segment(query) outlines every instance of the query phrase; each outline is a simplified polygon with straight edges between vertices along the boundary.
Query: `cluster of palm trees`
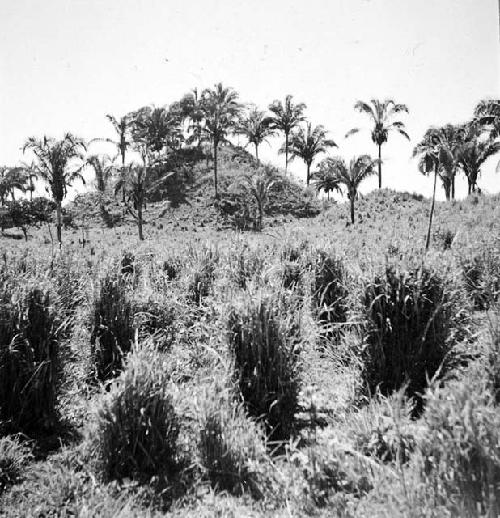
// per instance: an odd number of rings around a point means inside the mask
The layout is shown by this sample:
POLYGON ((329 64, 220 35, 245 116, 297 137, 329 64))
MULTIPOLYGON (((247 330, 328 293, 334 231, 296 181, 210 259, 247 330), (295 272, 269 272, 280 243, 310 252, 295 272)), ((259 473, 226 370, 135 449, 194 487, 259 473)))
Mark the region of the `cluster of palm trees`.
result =
MULTIPOLYGON (((306 183, 313 181, 318 191, 332 192, 346 189, 351 206, 351 220, 354 224, 354 205, 360 184, 368 177, 378 173, 378 185, 382 188, 382 148, 392 132, 397 133, 410 140, 400 116, 409 112, 407 106, 390 99, 383 101, 375 99, 368 102, 358 101, 353 108, 369 117, 371 138, 378 149, 377 159, 365 154, 352 158, 348 164, 340 156, 325 156, 312 171, 315 160, 337 146, 322 125, 313 126, 305 117, 306 105, 287 95, 284 101, 274 100, 265 112, 252 105, 242 105, 236 91, 219 83, 202 91, 192 90, 176 102, 164 107, 144 107, 119 117, 107 115, 115 133, 115 139, 94 139, 87 143, 69 133, 60 140, 45 137, 28 139, 23 149, 32 153, 33 163, 21 167, 0 169, 0 204, 10 194, 13 198, 15 189, 34 191, 33 179, 42 179, 57 206, 57 237, 61 240, 61 206, 69 188, 76 179, 83 179, 82 172, 85 167, 91 167, 95 173, 97 190, 104 192, 114 178, 115 193, 120 192, 123 201, 137 220, 139 236, 143 240, 142 217, 148 173, 163 166, 160 182, 173 175, 164 168, 170 153, 185 146, 210 146, 213 168, 215 199, 219 198, 218 175, 218 153, 220 146, 230 142, 230 137, 242 136, 253 148, 258 162, 259 146, 271 136, 282 134, 285 140, 278 152, 285 155, 285 174, 292 159, 300 158, 306 166, 306 183), (97 140, 113 144, 116 156, 87 154, 88 147, 97 140)), ((434 173, 434 194, 437 177, 441 178, 448 199, 454 197, 456 176, 460 170, 466 175, 471 193, 477 188, 477 179, 485 161, 500 150, 500 101, 482 101, 476 108, 473 119, 466 124, 429 129, 414 150, 414 155, 419 157, 420 171, 425 174, 434 173)), ((356 128, 346 133, 347 138, 361 130, 356 128)))

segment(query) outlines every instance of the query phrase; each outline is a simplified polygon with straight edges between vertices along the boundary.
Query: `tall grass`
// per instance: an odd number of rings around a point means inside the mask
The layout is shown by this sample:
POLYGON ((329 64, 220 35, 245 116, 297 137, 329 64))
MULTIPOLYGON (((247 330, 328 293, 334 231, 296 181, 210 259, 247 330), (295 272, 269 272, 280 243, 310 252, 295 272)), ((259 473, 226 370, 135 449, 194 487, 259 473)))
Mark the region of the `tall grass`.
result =
POLYGON ((134 334, 132 305, 127 294, 127 286, 122 275, 113 273, 108 273, 101 282, 99 293, 94 301, 91 340, 91 350, 92 364, 95 376, 98 380, 103 381, 115 375, 121 370, 125 354, 130 350, 134 334))
POLYGON ((452 359, 453 344, 450 339, 452 327, 456 323, 453 319, 453 310, 451 297, 445 288, 445 282, 437 273, 426 267, 398 273, 393 267, 388 267, 384 276, 378 276, 366 288, 363 299, 366 332, 365 343, 362 354, 362 379, 370 393, 375 393, 378 389, 383 394, 387 395, 407 384, 407 395, 417 398, 419 404, 428 379, 433 377, 439 369, 443 375, 452 359))
POLYGON ((129 355, 126 367, 112 387, 110 392, 104 396, 97 410, 96 425, 92 433, 96 446, 99 470, 105 480, 122 480, 126 478, 133 478, 143 482, 155 477, 162 480, 171 476, 175 471, 177 464, 177 439, 179 432, 179 422, 174 410, 171 397, 168 392, 169 379, 163 357, 153 349, 143 346, 129 355))
POLYGON ((206 391, 199 411, 200 427, 198 446, 200 466, 215 490, 226 491, 237 496, 248 492, 257 498, 262 496, 263 491, 261 487, 262 481, 259 464, 266 459, 265 440, 263 431, 259 425, 245 415, 245 410, 241 403, 236 402, 230 390, 211 386, 210 391, 206 391))
POLYGON ((259 295, 253 298, 249 298, 231 309, 228 317, 229 345, 234 361, 235 376, 242 396, 250 416, 263 419, 271 440, 287 440, 293 432, 295 415, 298 407, 298 396, 300 385, 299 359, 294 349, 298 342, 299 318, 296 312, 291 311, 287 314, 277 297, 259 295))
POLYGON ((494 403, 494 399, 483 383, 467 379, 463 381, 453 382, 443 389, 435 388, 428 395, 424 420, 427 427, 427 431, 421 445, 422 463, 422 477, 435 502, 449 510, 453 516, 475 517, 480 516, 498 516, 500 512, 500 413, 494 403))
POLYGON ((57 415, 56 406, 59 384, 60 363, 59 356, 59 344, 60 322, 54 308, 48 291, 36 287, 28 289, 24 294, 20 290, 12 291, 8 286, 4 286, 0 295, 0 419, 7 428, 29 432, 38 432, 51 430, 57 424, 57 415))

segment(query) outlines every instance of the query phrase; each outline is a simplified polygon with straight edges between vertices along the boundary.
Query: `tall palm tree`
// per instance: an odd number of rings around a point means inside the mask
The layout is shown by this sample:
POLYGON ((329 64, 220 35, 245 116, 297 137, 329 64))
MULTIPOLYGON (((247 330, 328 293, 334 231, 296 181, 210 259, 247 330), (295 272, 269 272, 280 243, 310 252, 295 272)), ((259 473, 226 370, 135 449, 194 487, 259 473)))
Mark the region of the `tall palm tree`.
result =
POLYGON ((247 139, 249 144, 253 144, 255 148, 255 154, 257 162, 258 160, 258 149, 260 144, 267 141, 265 140, 274 133, 273 129, 270 126, 270 118, 266 116, 264 111, 259 111, 256 106, 252 106, 247 113, 242 116, 237 126, 236 131, 247 139))
POLYGON ((101 156, 97 155, 91 155, 87 160, 87 164, 93 169, 96 179, 96 185, 98 192, 103 193, 105 192, 108 186, 110 180, 113 174, 115 169, 115 165, 114 161, 110 156, 105 154, 101 156))
POLYGON ((468 195, 476 191, 477 185, 477 180, 480 174, 482 167, 487 160, 500 152, 500 141, 494 141, 481 139, 480 135, 476 134, 463 143, 459 149, 457 155, 457 161, 462 168, 468 180, 468 195))
POLYGON ((218 83, 211 89, 205 89, 201 96, 200 107, 203 113, 204 125, 201 129, 202 138, 210 142, 213 148, 215 198, 219 199, 217 174, 218 164, 218 150, 219 144, 227 142, 227 138, 229 133, 234 131, 242 108, 238 101, 238 93, 233 89, 229 87, 224 87, 222 83, 218 83))
POLYGON ((67 132, 61 141, 45 136, 41 139, 29 138, 23 148, 23 152, 30 149, 35 157, 34 170, 38 177, 47 182, 47 188, 56 204, 57 220, 57 238, 60 245, 62 241, 62 202, 66 196, 68 187, 78 178, 85 184, 81 171, 85 164, 84 153, 87 147, 83 140, 67 132))
POLYGON ((421 142, 413 149, 413 157, 419 157, 419 170, 425 175, 434 173, 433 191, 425 249, 428 250, 430 245, 430 238, 433 218, 435 207, 435 199, 437 178, 441 171, 450 172, 454 166, 455 162, 455 158, 452 151, 443 137, 443 131, 439 128, 431 128, 426 131, 421 142))
POLYGON ((201 130, 203 119, 203 111, 201 107, 199 94, 197 88, 193 88, 192 90, 183 96, 179 103, 179 110, 182 120, 185 121, 186 119, 190 122, 187 129, 188 135, 187 143, 196 141, 199 148, 201 144, 201 130))
POLYGON ((263 219, 265 207, 268 199, 269 193, 275 184, 275 181, 270 169, 267 168, 255 174, 244 175, 239 184, 243 189, 253 197, 257 205, 258 213, 258 231, 262 230, 263 226, 263 219))
POLYGON ((285 173, 287 170, 289 159, 289 138, 291 133, 299 124, 305 120, 304 112, 307 107, 305 103, 293 103, 293 95, 287 95, 283 104, 280 100, 275 100, 269 105, 269 109, 273 114, 270 126, 273 130, 282 131, 285 137, 284 149, 285 157, 285 173))
POLYGON ((321 161, 317 170, 313 173, 312 178, 315 183, 316 189, 318 193, 322 190, 327 194, 328 200, 330 199, 330 192, 335 191, 342 193, 339 181, 332 163, 335 160, 329 157, 321 161))
POLYGON ((377 173, 375 169, 380 159, 373 159, 368 155, 362 155, 351 159, 349 166, 347 166, 344 160, 340 157, 334 157, 330 159, 329 167, 334 173, 337 178, 339 184, 345 186, 350 203, 350 209, 351 223, 355 224, 355 202, 360 184, 367 178, 377 173))
MULTIPOLYGON (((319 125, 313 128, 311 124, 307 122, 305 130, 301 126, 296 132, 292 133, 289 144, 290 161, 296 157, 300 158, 305 162, 307 170, 306 173, 306 183, 309 187, 310 179, 310 172, 311 166, 315 158, 320 154, 326 152, 329 147, 337 147, 336 143, 326 137, 327 133, 323 126, 319 125)), ((280 150, 281 153, 286 152, 286 146, 280 150)))
POLYGON ((0 167, 0 205, 3 206, 6 198, 9 194, 15 202, 15 189, 25 193, 27 189, 26 184, 28 178, 23 167, 0 167))
MULTIPOLYGON (((389 132, 396 131, 410 141, 410 138, 406 131, 404 123, 398 120, 392 120, 394 116, 400 113, 409 113, 408 107, 404 104, 397 104, 392 99, 388 99, 382 102, 377 99, 372 99, 369 104, 362 101, 357 101, 354 107, 354 109, 369 116, 373 124, 371 135, 372 140, 378 147, 378 168, 379 188, 382 188, 382 156, 381 152, 382 146, 388 139, 389 132)), ((360 128, 354 128, 345 135, 348 137, 359 132, 360 128)))

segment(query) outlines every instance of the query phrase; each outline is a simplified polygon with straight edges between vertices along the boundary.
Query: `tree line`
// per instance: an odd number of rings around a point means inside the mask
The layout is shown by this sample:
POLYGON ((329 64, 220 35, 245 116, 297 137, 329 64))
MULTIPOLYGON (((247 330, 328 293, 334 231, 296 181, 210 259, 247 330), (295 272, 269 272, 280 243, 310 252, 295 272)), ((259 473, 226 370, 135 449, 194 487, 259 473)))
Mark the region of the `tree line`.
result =
MULTIPOLYGON (((240 102, 238 92, 220 83, 200 91, 194 89, 172 104, 163 107, 147 106, 118 117, 106 115, 116 134, 113 139, 95 138, 88 142, 68 132, 61 140, 45 136, 41 138, 29 137, 23 147, 23 152, 30 153, 32 161, 17 167, 0 167, 0 203, 3 207, 9 194, 15 201, 15 191, 30 192, 30 199, 35 189, 34 181, 42 180, 56 207, 57 238, 61 243, 62 221, 62 203, 70 186, 77 180, 85 181, 81 172, 89 166, 95 172, 97 191, 105 192, 113 178, 115 192, 129 208, 137 222, 139 238, 143 239, 143 209, 146 196, 146 179, 151 171, 164 167, 170 154, 184 147, 204 148, 209 147, 213 165, 213 180, 215 199, 219 200, 218 153, 220 146, 230 142, 230 137, 243 136, 254 149, 255 157, 259 162, 259 147, 272 136, 283 135, 284 141, 278 152, 284 155, 285 175, 290 161, 298 158, 305 163, 307 186, 313 181, 318 192, 323 190, 329 198, 330 192, 345 189, 350 202, 351 222, 355 221, 354 207, 360 184, 369 176, 378 175, 378 186, 382 189, 382 148, 393 132, 411 140, 400 116, 409 113, 408 107, 391 99, 385 100, 358 101, 353 108, 368 116, 372 142, 378 147, 378 157, 372 158, 368 153, 353 157, 348 164, 341 156, 326 156, 312 169, 318 158, 338 146, 329 136, 323 125, 314 125, 305 117, 306 103, 298 102, 290 95, 269 104, 267 111, 240 102), (89 154, 89 146, 98 141, 110 143, 114 148, 116 156, 89 154)), ((433 212, 437 179, 441 180, 447 200, 455 197, 455 181, 460 171, 467 177, 469 193, 476 191, 481 169, 488 158, 500 151, 500 100, 484 100, 477 105, 470 120, 463 124, 429 128, 412 152, 418 158, 420 171, 424 174, 435 174, 431 218, 433 212)), ((248 179, 248 187, 255 192, 263 192, 271 186, 273 180, 248 179)), ((158 182, 163 182, 174 173, 165 170, 158 182)), ((359 127, 347 132, 347 137, 360 132, 359 127)))

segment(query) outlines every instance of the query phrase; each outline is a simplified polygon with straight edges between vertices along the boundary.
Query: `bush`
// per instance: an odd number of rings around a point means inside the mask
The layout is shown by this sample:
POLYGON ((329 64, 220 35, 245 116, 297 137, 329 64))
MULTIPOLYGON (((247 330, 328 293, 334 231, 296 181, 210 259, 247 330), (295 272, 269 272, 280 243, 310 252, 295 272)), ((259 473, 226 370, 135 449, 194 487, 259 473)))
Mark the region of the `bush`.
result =
POLYGON ((315 268, 315 284, 313 296, 314 303, 317 309, 317 317, 320 323, 328 328, 333 335, 338 337, 340 326, 346 322, 348 309, 347 300, 348 293, 346 285, 347 283, 347 273, 345 268, 341 259, 327 254, 321 251, 318 256, 315 268))
POLYGON ((367 329, 364 347, 362 353, 362 380, 371 394, 379 390, 382 394, 387 395, 407 384, 407 396, 417 397, 417 410, 421 408, 421 396, 427 384, 427 379, 433 377, 440 368, 442 374, 446 373, 451 362, 452 343, 450 337, 452 328, 454 324, 451 297, 445 290, 443 278, 427 268, 413 270, 407 273, 398 273, 390 266, 386 271, 385 277, 376 277, 374 282, 366 287, 363 302, 367 329))
POLYGON ((138 337, 141 341, 151 337, 161 350, 169 350, 174 341, 176 334, 176 319, 175 308, 167 301, 151 297, 147 300, 134 302, 134 326, 138 331, 138 337))
POLYGON ((108 274, 101 282, 99 295, 94 302, 91 341, 91 354, 95 377, 99 380, 103 381, 117 374, 121 370, 124 356, 130 350, 134 334, 132 306, 128 298, 126 285, 122 276, 114 274, 108 274))
POLYGON ((201 467, 215 489, 226 491, 237 496, 249 491, 254 497, 262 496, 257 463, 265 457, 264 437, 262 431, 257 424, 247 418, 242 406, 233 401, 230 394, 217 391, 206 394, 201 411, 201 423, 198 447, 201 467))
POLYGON ((33 288, 23 295, 14 293, 4 286, 0 298, 0 418, 8 428, 30 432, 48 431, 57 423, 56 404, 60 370, 58 337, 59 327, 55 312, 51 304, 49 293, 38 288, 33 288))
POLYGON ((167 387, 169 380, 162 357, 157 351, 144 347, 134 351, 129 357, 126 368, 103 399, 97 411, 96 429, 92 431, 97 445, 98 468, 105 480, 122 480, 126 478, 132 478, 142 482, 149 482, 152 477, 167 478, 174 474, 177 464, 177 447, 176 443, 179 431, 179 425, 167 387))
POLYGON ((298 357, 294 350, 298 340, 298 315, 294 312, 286 316, 279 302, 271 297, 245 300, 241 305, 232 307, 228 318, 229 344, 234 360, 235 375, 242 396, 250 415, 256 418, 263 418, 271 440, 285 440, 289 438, 294 428, 294 417, 298 404, 298 395, 300 387, 298 357))
POLYGON ((24 467, 31 461, 32 457, 31 449, 27 445, 20 442, 18 438, 7 436, 0 439, 0 496, 5 489, 21 480, 24 467))
POLYGON ((421 445, 422 455, 422 476, 437 503, 448 508, 452 516, 497 516, 500 511, 500 414, 489 391, 480 384, 466 380, 452 383, 443 389, 434 389, 428 396, 424 420, 428 429, 421 445))

